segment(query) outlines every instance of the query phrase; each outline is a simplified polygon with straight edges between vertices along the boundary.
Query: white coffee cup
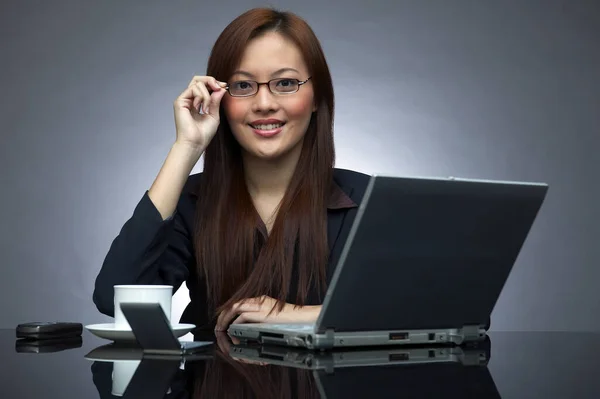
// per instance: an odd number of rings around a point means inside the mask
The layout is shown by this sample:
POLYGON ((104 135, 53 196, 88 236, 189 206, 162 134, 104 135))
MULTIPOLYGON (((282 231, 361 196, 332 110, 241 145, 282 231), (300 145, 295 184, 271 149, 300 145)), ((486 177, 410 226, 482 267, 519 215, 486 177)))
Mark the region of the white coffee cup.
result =
POLYGON ((159 303, 169 321, 171 321, 171 314, 173 287, 169 285, 114 285, 114 306, 115 312, 114 323, 116 328, 126 329, 130 329, 130 326, 122 312, 120 305, 122 303, 159 303))

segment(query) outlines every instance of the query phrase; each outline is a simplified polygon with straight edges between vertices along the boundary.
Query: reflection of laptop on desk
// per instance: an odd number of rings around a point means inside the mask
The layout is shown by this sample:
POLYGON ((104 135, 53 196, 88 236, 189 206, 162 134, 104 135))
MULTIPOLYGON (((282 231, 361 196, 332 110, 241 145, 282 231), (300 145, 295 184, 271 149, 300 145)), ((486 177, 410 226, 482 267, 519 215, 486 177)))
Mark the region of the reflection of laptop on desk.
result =
POLYGON ((313 374, 320 396, 325 399, 370 398, 474 398, 497 399, 501 398, 490 371, 486 365, 470 365, 457 361, 443 362, 400 364, 378 367, 341 367, 331 370, 314 370, 313 374))
POLYGON ((230 354, 235 360, 256 362, 277 366, 311 370, 322 398, 337 398, 429 397, 470 398, 501 398, 487 366, 490 359, 491 343, 487 340, 474 344, 460 346, 452 345, 352 348, 337 349, 328 351, 319 351, 271 345, 242 344, 231 347, 230 354))
POLYGON ((313 324, 232 324, 227 331, 237 338, 275 344, 313 348, 325 348, 372 345, 441 343, 460 343, 484 339, 492 311, 542 204, 548 188, 547 184, 446 178, 411 178, 373 176, 370 180, 331 281, 318 320, 313 324))
POLYGON ((179 356, 187 355, 206 350, 212 346, 214 342, 195 342, 181 341, 176 337, 166 316, 162 309, 158 303, 121 303, 121 309, 134 334, 137 341, 143 350, 144 356, 150 355, 179 356))
POLYGON ((490 343, 484 341, 479 345, 470 347, 453 345, 413 346, 361 347, 348 348, 325 351, 313 351, 302 348, 294 348, 277 345, 238 344, 230 347, 230 356, 235 359, 287 367, 291 367, 312 370, 324 370, 330 372, 343 367, 362 367, 426 364, 446 362, 457 362, 467 366, 486 366, 490 357, 490 343))

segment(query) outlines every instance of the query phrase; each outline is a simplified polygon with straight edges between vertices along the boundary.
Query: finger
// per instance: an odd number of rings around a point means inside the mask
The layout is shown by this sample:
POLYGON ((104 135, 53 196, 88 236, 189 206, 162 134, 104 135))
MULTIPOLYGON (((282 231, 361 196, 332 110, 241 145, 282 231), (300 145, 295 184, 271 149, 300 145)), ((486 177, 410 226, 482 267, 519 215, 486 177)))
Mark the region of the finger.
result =
POLYGON ((240 302, 235 304, 229 309, 223 312, 219 315, 218 320, 216 326, 216 331, 226 331, 229 325, 234 318, 239 314, 243 312, 257 312, 261 310, 261 306, 257 304, 242 302, 240 302))
POLYGON ((198 83, 199 82, 204 82, 204 83, 208 82, 212 79, 214 79, 213 77, 197 75, 192 78, 188 85, 188 87, 192 86, 198 83))
POLYGON ((203 100, 206 102, 211 98, 206 91, 206 89, 204 93, 198 86, 194 85, 189 87, 181 93, 179 97, 176 99, 175 106, 178 107, 182 107, 186 108, 190 110, 193 108, 198 112, 200 111, 199 107, 203 100))
POLYGON ((192 88, 193 87, 189 87, 185 90, 175 99, 174 104, 175 107, 181 107, 189 109, 193 106, 194 92, 192 88))
POLYGON ((233 320, 241 314, 245 312, 258 312, 262 309, 259 304, 241 302, 234 305, 224 317, 223 321, 225 325, 224 326, 225 330, 231 324, 233 320))
POLYGON ((221 82, 214 78, 211 78, 206 82, 207 86, 211 88, 211 90, 216 91, 221 89, 227 86, 228 85, 224 82, 221 82))
POLYGON ((231 340, 234 345, 239 345, 241 341, 236 337, 231 335, 229 335, 229 336, 231 340))
POLYGON ((188 85, 188 87, 190 87, 194 85, 198 82, 201 81, 202 76, 194 76, 190 81, 188 85))
POLYGON ((194 76, 190 82, 189 81, 188 87, 195 85, 200 82, 201 82, 210 87, 211 89, 215 90, 215 89, 224 87, 228 84, 224 82, 222 82, 211 76, 194 76), (219 87, 213 87, 215 83, 219 87))
POLYGON ((206 87, 203 83, 199 82, 193 86, 194 92, 196 96, 194 99, 194 107, 200 110, 200 105, 204 106, 203 107, 203 112, 206 113, 210 102, 210 95, 206 87))
POLYGON ((233 325, 238 324, 244 324, 246 321, 246 317, 242 312, 232 323, 233 325))
POLYGON ((211 96, 210 105, 208 106, 207 113, 214 117, 219 117, 220 107, 221 101, 225 94, 226 94, 226 90, 222 89, 220 90, 212 93, 211 96))
POLYGON ((223 353, 228 354, 230 350, 230 345, 226 334, 222 333, 221 333, 216 334, 216 335, 219 348, 223 353))
POLYGON ((193 103, 194 108, 200 113, 200 104, 203 103, 205 112, 210 100, 209 90, 206 90, 208 84, 211 89, 215 86, 218 88, 226 86, 226 83, 220 82, 214 78, 209 76, 194 76, 188 85, 188 89, 198 86, 203 95, 201 96, 198 95, 196 90, 193 90, 194 94, 193 103))
POLYGON ((239 315, 239 316, 232 324, 256 323, 261 323, 266 321, 267 317, 266 313, 264 312, 244 312, 239 315))
POLYGON ((223 88, 226 87, 226 83, 220 82, 215 79, 210 82, 209 86, 212 90, 210 97, 210 101, 207 107, 207 113, 214 117, 219 117, 220 105, 222 99, 227 92, 228 91, 223 88))
MULTIPOLYGON (((194 85, 199 87, 203 93, 203 112, 208 114, 212 106, 213 112, 210 114, 214 117, 219 117, 220 102, 226 92, 225 88, 227 84, 210 77, 200 77, 194 85)), ((194 105, 199 108, 199 102, 194 105)))
POLYGON ((234 314, 231 310, 227 310, 222 312, 219 316, 215 327, 215 331, 222 332, 226 332, 229 325, 232 318, 235 317, 235 312, 234 314))
POLYGON ((235 317, 236 314, 233 306, 220 314, 217 326, 218 331, 226 331, 233 317, 235 317))
POLYGON ((222 325, 223 327, 223 321, 225 317, 226 312, 224 311, 225 312, 221 312, 218 317, 217 320, 215 327, 215 331, 218 332, 222 332, 223 330, 222 325))

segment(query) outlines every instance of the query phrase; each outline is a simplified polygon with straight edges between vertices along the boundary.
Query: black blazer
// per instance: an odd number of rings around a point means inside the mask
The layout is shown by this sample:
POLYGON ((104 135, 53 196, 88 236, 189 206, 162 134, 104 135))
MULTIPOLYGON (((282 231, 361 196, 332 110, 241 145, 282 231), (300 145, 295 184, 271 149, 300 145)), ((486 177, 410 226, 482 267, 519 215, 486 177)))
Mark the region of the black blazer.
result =
MULTIPOLYGON (((146 192, 136 207, 131 218, 126 222, 112 244, 96 279, 93 300, 99 311, 110 316, 114 316, 114 285, 129 284, 159 284, 172 285, 175 291, 186 281, 190 296, 190 301, 181 318, 181 323, 192 323, 202 329, 214 329, 214 320, 209 320, 204 282, 198 278, 193 246, 194 217, 197 197, 194 189, 198 183, 201 174, 190 175, 180 198, 174 215, 166 220, 163 219, 146 192)), ((357 206, 361 202, 369 180, 369 175, 343 169, 334 169, 334 181, 342 196, 352 204, 339 207, 328 207, 327 231, 330 254, 327 272, 330 280, 356 214, 357 206)), ((317 292, 311 292, 306 304, 320 304, 317 292)))

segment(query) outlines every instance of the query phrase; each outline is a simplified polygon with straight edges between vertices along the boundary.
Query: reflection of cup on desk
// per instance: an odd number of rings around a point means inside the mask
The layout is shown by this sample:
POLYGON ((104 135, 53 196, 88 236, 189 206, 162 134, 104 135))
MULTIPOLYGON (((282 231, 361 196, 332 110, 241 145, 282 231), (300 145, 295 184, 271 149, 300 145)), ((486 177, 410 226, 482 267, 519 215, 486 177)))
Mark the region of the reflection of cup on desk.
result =
POLYGON ((125 328, 130 329, 129 324, 124 316, 120 307, 120 303, 159 303, 169 321, 171 320, 171 307, 173 287, 169 285, 115 285, 114 288, 115 327, 120 328, 125 328))
POLYGON ((112 395, 117 396, 123 396, 126 389, 134 375, 137 368, 141 361, 142 360, 121 360, 117 361, 114 361, 113 365, 112 382, 112 395))

